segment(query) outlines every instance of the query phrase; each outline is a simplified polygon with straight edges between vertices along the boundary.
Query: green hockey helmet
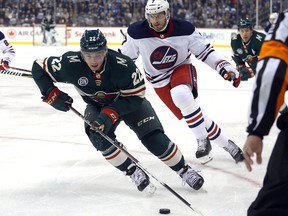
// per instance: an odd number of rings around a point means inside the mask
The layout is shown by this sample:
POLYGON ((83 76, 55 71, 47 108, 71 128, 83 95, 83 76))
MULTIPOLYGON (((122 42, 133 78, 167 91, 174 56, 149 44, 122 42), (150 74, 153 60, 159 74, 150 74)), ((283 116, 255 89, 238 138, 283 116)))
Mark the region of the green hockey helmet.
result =
POLYGON ((243 28, 248 28, 252 29, 252 25, 250 20, 247 18, 243 19, 240 19, 238 22, 238 29, 243 28))
POLYGON ((94 30, 85 30, 85 31, 80 41, 81 52, 95 52, 107 49, 107 41, 105 37, 102 32, 98 29, 94 30))

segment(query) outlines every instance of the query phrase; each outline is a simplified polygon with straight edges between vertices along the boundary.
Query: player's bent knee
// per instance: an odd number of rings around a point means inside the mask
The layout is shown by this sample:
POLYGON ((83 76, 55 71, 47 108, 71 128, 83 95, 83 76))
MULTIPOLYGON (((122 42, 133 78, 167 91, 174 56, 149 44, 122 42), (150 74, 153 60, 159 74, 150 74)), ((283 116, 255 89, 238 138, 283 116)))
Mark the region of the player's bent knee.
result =
POLYGON ((146 136, 141 140, 145 147, 152 153, 156 156, 163 162, 171 168, 176 171, 180 169, 180 168, 184 166, 184 158, 181 152, 178 148, 176 144, 171 141, 164 133, 163 131, 157 130, 156 130, 146 136))
MULTIPOLYGON (((91 142, 96 149, 101 152, 101 153, 106 160, 111 164, 118 169, 122 171, 126 170, 128 165, 131 164, 131 159, 127 157, 127 155, 121 150, 108 141, 101 135, 93 130, 89 129, 86 128, 86 132, 91 142)), ((126 147, 122 146, 120 147, 124 148, 126 147)))
POLYGON ((180 85, 171 89, 171 96, 174 103, 178 108, 182 111, 189 108, 190 107, 196 105, 196 102, 191 91, 191 87, 188 85, 180 85))
POLYGON ((163 131, 159 130, 155 130, 144 136, 141 140, 144 146, 151 152, 155 155, 157 156, 163 154, 163 153, 167 147, 167 146, 170 141, 170 139, 165 135, 163 131))

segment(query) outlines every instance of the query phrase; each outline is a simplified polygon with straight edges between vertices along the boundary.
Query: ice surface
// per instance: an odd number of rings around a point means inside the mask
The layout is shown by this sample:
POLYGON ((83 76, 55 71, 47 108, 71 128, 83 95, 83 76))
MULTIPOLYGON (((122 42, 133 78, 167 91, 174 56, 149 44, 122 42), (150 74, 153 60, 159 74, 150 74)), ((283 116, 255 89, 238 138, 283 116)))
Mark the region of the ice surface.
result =
MULTIPOLYGON (((152 178, 157 190, 153 196, 148 196, 137 191, 127 177, 106 162, 99 152, 95 150, 84 133, 83 121, 72 112, 63 113, 54 109, 41 101, 40 91, 32 79, 5 75, 0 75, 0 172, 0 215, 7 216, 133 216, 148 216, 159 215, 159 208, 171 208, 171 216, 197 215, 179 199, 159 183, 152 178)), ((201 171, 201 175, 206 179, 203 189, 197 192, 190 189, 187 185, 183 187, 180 177, 147 151, 133 133, 122 122, 117 131, 118 139, 124 143, 131 154, 136 157, 145 168, 159 180, 172 188, 194 208, 200 209, 205 216, 244 216, 249 205, 254 199, 261 186, 268 159, 278 132, 274 126, 270 134, 264 141, 263 164, 254 166, 253 172, 249 173, 242 163, 236 165, 228 153, 214 144, 212 152, 215 159, 206 165, 200 165, 194 155, 197 147, 195 138, 184 122, 177 120, 159 100, 148 83, 147 98, 151 101, 163 124, 167 134, 177 144, 192 167, 201 171)), ((196 60, 195 63, 198 73, 199 96, 198 101, 209 116, 221 127, 223 132, 238 145, 242 147, 246 138, 247 110, 251 95, 251 91, 254 79, 242 83, 237 90, 230 83, 225 81, 211 69, 196 60)), ((34 59, 52 55, 59 55, 68 50, 78 50, 78 46, 64 47, 37 47, 18 45, 14 45, 17 55, 12 65, 16 67, 30 69, 34 59)), ((71 85, 62 84, 58 87, 74 98, 74 107, 83 113, 85 105, 71 85)), ((220 49, 219 51, 230 60, 230 50, 220 49)), ((140 68, 142 63, 136 61, 140 68)))

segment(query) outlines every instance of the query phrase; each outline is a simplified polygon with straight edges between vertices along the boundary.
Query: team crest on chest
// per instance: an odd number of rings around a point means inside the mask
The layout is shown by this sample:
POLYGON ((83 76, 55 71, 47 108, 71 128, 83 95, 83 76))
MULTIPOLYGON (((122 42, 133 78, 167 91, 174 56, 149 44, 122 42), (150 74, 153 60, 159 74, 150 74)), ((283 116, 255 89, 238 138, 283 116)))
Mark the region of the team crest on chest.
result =
POLYGON ((108 104, 113 102, 116 101, 120 94, 120 92, 110 92, 108 93, 104 91, 98 91, 92 96, 91 94, 90 98, 95 101, 101 104, 108 104))
POLYGON ((246 59, 244 60, 247 61, 249 63, 253 62, 258 60, 257 56, 248 55, 246 59))
POLYGON ((173 48, 168 46, 161 46, 154 50, 151 55, 150 58, 151 65, 158 70, 169 68, 175 65, 176 61, 177 61, 178 55, 177 51, 173 48))

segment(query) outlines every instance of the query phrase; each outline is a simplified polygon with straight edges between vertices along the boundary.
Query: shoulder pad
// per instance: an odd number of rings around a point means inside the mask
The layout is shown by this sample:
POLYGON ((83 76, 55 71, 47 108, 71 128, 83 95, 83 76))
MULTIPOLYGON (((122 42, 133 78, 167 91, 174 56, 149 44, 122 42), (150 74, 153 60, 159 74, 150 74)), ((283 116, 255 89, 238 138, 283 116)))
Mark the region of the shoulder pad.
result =
POLYGON ((191 35, 195 31, 195 27, 192 23, 185 20, 173 19, 172 18, 173 26, 173 31, 172 35, 175 36, 191 35))
POLYGON ((149 31, 150 28, 148 23, 147 20, 142 20, 144 21, 140 21, 133 23, 132 24, 128 26, 127 32, 131 38, 132 37, 134 39, 139 39, 143 38, 152 37, 152 36, 149 31))

